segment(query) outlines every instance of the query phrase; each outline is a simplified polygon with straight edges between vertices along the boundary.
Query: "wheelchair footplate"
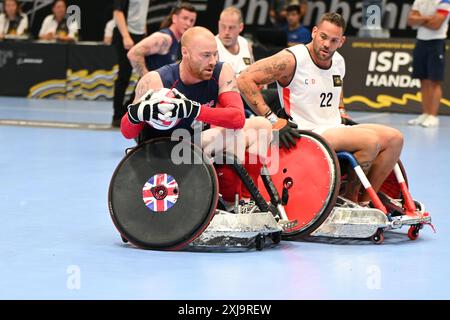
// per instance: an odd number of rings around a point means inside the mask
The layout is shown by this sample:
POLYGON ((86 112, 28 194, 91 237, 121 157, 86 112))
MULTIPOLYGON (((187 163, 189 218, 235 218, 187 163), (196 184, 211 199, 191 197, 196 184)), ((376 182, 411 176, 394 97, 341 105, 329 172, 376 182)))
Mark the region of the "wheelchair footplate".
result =
POLYGON ((388 216, 391 223, 390 228, 395 230, 404 226, 409 226, 408 233, 408 237, 412 240, 416 240, 419 236, 419 232, 423 227, 425 225, 430 225, 434 232, 435 231, 433 226, 431 223, 431 217, 429 213, 425 211, 425 206, 420 202, 414 200, 414 211, 410 210, 404 209, 402 205, 402 201, 399 199, 394 199, 384 194, 379 194, 381 199, 383 203, 386 207, 388 211, 388 216))
POLYGON ((319 228, 310 235, 315 236, 337 238, 345 238, 368 239, 377 244, 381 244, 384 240, 384 232, 389 230, 401 228, 403 226, 410 226, 408 236, 411 240, 415 240, 418 236, 419 231, 426 224, 431 224, 431 218, 429 214, 424 211, 424 206, 416 201, 417 210, 413 213, 404 213, 400 215, 387 215, 379 209, 373 208, 363 207, 342 197, 338 197, 336 205, 330 215, 319 228))
POLYGON ((276 246, 281 240, 281 235, 282 229, 279 225, 276 220, 270 212, 238 213, 231 213, 221 210, 217 210, 215 215, 208 226, 202 234, 187 246, 190 249, 212 249, 229 250, 250 249, 255 248, 262 251, 266 246, 276 246))
POLYGON ((342 197, 338 197, 338 201, 329 216, 320 227, 313 232, 310 236, 316 236, 338 238, 353 238, 370 239, 376 243, 381 243, 383 240, 383 231, 389 227, 390 223, 388 218, 380 209, 362 207, 357 204, 342 197))

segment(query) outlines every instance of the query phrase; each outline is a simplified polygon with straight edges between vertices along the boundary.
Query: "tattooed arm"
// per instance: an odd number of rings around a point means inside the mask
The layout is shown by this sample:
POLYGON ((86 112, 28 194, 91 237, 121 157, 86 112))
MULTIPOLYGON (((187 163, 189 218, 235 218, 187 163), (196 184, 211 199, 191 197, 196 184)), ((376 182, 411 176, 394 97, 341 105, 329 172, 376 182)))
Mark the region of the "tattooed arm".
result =
POLYGON ((222 93, 232 91, 240 93, 239 92, 237 85, 235 73, 232 68, 228 63, 224 63, 222 67, 222 68, 219 79, 219 95, 222 93))
MULTIPOLYGON (((139 81, 136 87, 135 98, 133 105, 139 102, 139 101, 150 89, 155 90, 162 88, 163 86, 162 80, 157 72, 149 72, 142 77, 139 81)), ((121 132, 125 138, 130 139, 137 137, 144 127, 145 122, 136 123, 136 121, 130 121, 129 115, 131 106, 128 107, 128 112, 124 114, 121 120, 121 132)), ((137 119, 140 117, 136 117, 136 111, 134 111, 132 119, 137 119)))
POLYGON ((257 61, 242 72, 237 80, 237 84, 242 96, 243 96, 246 101, 258 115, 263 115, 270 111, 258 87, 263 85, 267 85, 276 81, 277 81, 282 85, 288 85, 294 75, 296 63, 295 58, 292 53, 286 50, 282 50, 282 51, 270 57, 257 61))
POLYGON ((160 76, 157 72, 153 71, 144 75, 138 82, 136 87, 135 96, 135 100, 132 102, 135 103, 139 101, 139 100, 143 96, 151 89, 155 90, 163 88, 163 84, 160 76))
POLYGON ((219 90, 215 108, 205 105, 201 107, 200 112, 197 119, 213 126, 235 129, 242 129, 245 123, 245 114, 242 100, 237 87, 235 74, 230 65, 224 62, 219 79, 219 90))
POLYGON ((148 72, 145 61, 145 57, 149 55, 157 54, 164 55, 168 53, 171 45, 172 45, 172 40, 170 36, 166 34, 160 32, 156 32, 141 41, 133 47, 130 50, 127 55, 130 62, 133 67, 139 75, 141 77, 148 72))

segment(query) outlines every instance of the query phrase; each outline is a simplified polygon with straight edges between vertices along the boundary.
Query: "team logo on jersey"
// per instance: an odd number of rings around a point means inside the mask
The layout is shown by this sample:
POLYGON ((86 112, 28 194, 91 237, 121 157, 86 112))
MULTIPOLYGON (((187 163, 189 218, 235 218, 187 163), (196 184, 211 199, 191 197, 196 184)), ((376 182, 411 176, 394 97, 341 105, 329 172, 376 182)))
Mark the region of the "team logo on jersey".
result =
POLYGON ((245 65, 250 65, 251 63, 251 62, 250 58, 247 57, 243 57, 243 62, 244 60, 245 65))
POLYGON ((333 75, 333 81, 334 87, 341 87, 342 85, 342 80, 340 76, 341 75, 333 75))

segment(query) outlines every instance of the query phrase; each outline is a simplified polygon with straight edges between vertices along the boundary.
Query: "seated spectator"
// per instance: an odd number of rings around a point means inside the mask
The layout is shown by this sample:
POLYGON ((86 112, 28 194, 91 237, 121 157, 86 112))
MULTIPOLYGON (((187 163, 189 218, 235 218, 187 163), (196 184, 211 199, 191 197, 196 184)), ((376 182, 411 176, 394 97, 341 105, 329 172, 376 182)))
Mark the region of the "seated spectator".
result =
POLYGON ((288 47, 296 45, 301 43, 306 44, 311 41, 311 32, 305 27, 300 23, 302 16, 301 14, 302 10, 300 4, 296 3, 298 4, 293 4, 289 5, 286 9, 286 15, 287 25, 285 28, 287 35, 287 43, 288 47))
POLYGON ((104 41, 103 39, 104 44, 109 45, 112 43, 113 32, 116 25, 114 19, 112 19, 108 21, 105 27, 104 34, 104 41))
POLYGON ((287 1, 285 0, 271 0, 270 3, 269 17, 272 24, 277 27, 281 27, 285 25, 286 23, 286 11, 287 1))
POLYGON ((44 40, 76 41, 78 37, 78 26, 76 22, 72 22, 69 26, 66 18, 67 4, 65 0, 56 0, 53 2, 52 11, 54 13, 46 17, 43 22, 39 34, 39 39, 44 40))
POLYGON ((18 0, 3 0, 3 11, 0 15, 0 40, 6 37, 25 36, 28 28, 28 19, 26 15, 22 13, 18 0))

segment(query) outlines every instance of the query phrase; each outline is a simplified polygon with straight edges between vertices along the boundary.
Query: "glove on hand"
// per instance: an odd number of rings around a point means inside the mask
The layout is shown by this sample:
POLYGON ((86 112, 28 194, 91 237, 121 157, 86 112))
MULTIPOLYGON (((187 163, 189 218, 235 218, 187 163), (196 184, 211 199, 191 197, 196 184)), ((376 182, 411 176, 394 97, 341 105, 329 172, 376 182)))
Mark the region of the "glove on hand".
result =
POLYGON ((137 124, 143 121, 166 120, 174 116, 174 112, 175 106, 173 102, 175 99, 167 97, 165 94, 159 94, 153 90, 149 90, 142 98, 141 100, 134 104, 130 104, 128 107, 128 118, 131 123, 137 124))
POLYGON ((172 93, 174 98, 170 101, 175 106, 172 112, 179 118, 188 118, 193 116, 193 119, 196 119, 200 113, 201 104, 195 101, 188 99, 181 93, 177 89, 173 88, 172 93))
POLYGON ((290 147, 295 147, 298 139, 302 136, 299 132, 297 124, 288 120, 280 118, 273 126, 273 130, 274 129, 279 131, 279 138, 280 142, 279 144, 280 148, 283 147, 290 149, 290 147))

